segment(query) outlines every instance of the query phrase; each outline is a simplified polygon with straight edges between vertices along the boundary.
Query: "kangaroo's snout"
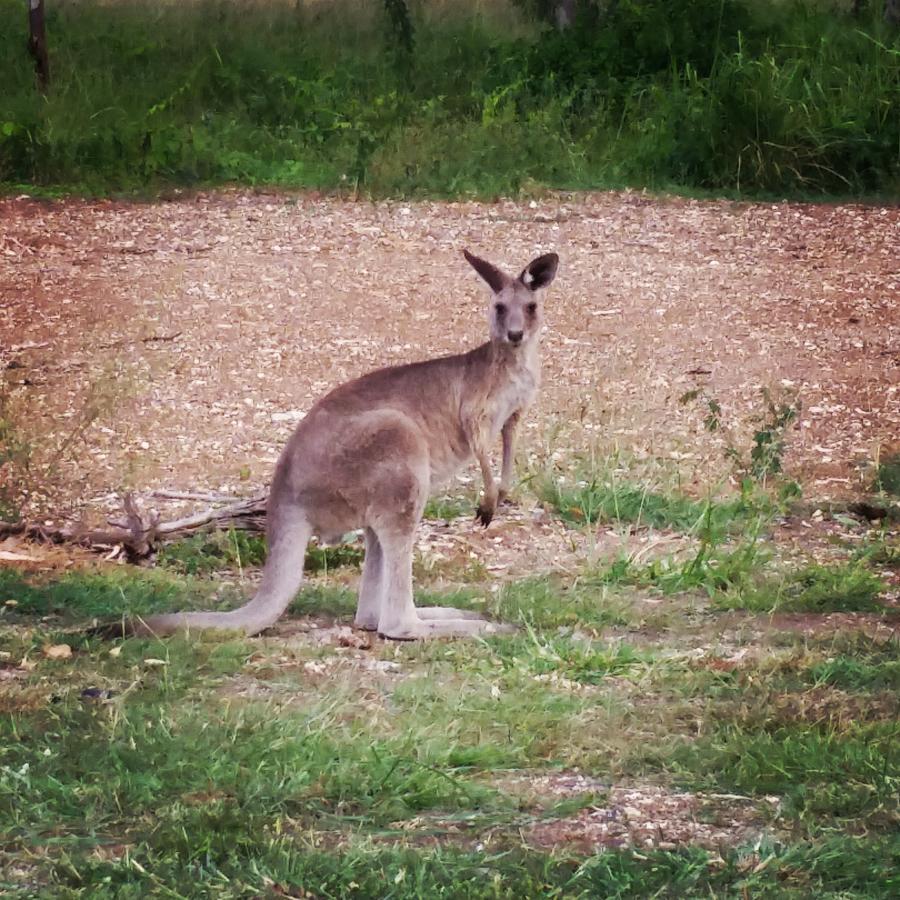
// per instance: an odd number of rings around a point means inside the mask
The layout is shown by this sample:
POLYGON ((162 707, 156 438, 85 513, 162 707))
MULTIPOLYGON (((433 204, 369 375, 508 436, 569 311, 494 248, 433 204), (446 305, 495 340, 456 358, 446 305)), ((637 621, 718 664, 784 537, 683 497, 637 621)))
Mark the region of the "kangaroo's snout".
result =
POLYGON ((521 330, 514 331, 510 330, 507 335, 509 341, 513 344, 518 344, 522 341, 523 337, 523 331, 521 330))

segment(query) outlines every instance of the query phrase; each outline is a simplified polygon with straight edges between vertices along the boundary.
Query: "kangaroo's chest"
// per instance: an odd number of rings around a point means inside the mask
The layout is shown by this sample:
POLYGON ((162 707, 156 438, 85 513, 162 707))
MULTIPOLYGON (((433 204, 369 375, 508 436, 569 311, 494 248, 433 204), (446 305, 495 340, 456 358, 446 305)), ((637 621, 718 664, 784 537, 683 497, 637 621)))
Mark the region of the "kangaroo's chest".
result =
POLYGON ((491 396, 487 416, 492 438, 496 438, 505 423, 513 413, 526 408, 531 404, 539 386, 539 370, 534 367, 523 367, 511 373, 491 396))

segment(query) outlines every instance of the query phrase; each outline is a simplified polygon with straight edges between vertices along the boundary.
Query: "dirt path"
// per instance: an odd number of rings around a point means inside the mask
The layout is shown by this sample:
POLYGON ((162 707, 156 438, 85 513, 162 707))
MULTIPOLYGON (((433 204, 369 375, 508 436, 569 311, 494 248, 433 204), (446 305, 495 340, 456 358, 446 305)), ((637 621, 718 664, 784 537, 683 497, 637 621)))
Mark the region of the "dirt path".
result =
POLYGON ((315 398, 334 384, 379 365, 457 351, 483 340, 485 294, 459 253, 466 246, 512 268, 552 248, 562 256, 561 275, 549 298, 543 395, 529 422, 531 452, 619 448, 635 457, 679 466, 689 480, 706 480, 721 460, 721 451, 702 430, 699 411, 679 406, 676 398, 701 383, 746 430, 763 385, 796 389, 804 411, 792 436, 788 464, 813 496, 839 494, 860 484, 860 465, 900 432, 900 209, 856 206, 769 205, 648 198, 633 193, 563 196, 528 202, 468 203, 355 203, 309 196, 224 192, 149 204, 0 200, 0 356, 26 429, 41 453, 64 442, 93 402, 108 409, 73 458, 65 453, 55 468, 67 502, 98 511, 115 504, 123 487, 196 487, 245 490, 264 484, 286 435, 315 398))

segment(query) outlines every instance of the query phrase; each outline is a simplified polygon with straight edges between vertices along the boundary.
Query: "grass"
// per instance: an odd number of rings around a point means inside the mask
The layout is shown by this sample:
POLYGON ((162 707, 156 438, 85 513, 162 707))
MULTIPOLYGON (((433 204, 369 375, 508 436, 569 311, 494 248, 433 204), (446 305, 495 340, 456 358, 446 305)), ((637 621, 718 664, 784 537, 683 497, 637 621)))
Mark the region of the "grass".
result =
MULTIPOLYGON (((625 558, 573 572, 498 584, 484 571, 473 581, 442 571, 417 576, 417 602, 478 609, 520 625, 516 633, 462 641, 343 647, 331 625, 348 623, 355 608, 353 569, 329 566, 313 573, 289 610, 318 626, 243 641, 102 639, 80 627, 98 618, 186 606, 232 606, 250 591, 234 574, 249 576, 262 556, 229 535, 176 547, 164 565, 152 570, 110 565, 36 574, 0 569, 0 891, 9 896, 270 896, 513 897, 779 896, 888 897, 897 893, 900 774, 898 642, 847 628, 832 635, 779 630, 746 600, 762 591, 778 553, 765 539, 764 521, 723 500, 720 519, 703 503, 700 526, 688 526, 685 555, 659 559, 625 558), (730 802, 752 820, 748 836, 708 851, 690 842, 589 852, 573 841, 556 853, 533 839, 537 825, 577 835, 582 822, 616 815, 605 785, 646 785, 698 795, 700 821, 728 822, 730 802), (560 792, 539 788, 543 781, 577 776, 588 784, 560 792), (749 618, 723 620, 720 608, 742 596, 749 618), (725 813, 708 812, 702 791, 725 796, 725 813), (67 643, 72 656, 53 660, 46 648, 67 643)), ((881 564, 876 544, 892 538, 885 531, 841 566, 789 570, 773 583, 778 597, 814 611, 867 605, 881 588, 868 569, 881 564)), ((679 510, 681 500, 659 492, 658 509, 679 510)), ((660 809, 658 828, 667 830, 672 810, 660 809)))
POLYGON ((663 493, 638 484, 618 481, 611 475, 606 479, 586 472, 586 476, 572 481, 546 478, 538 480, 535 486, 539 497, 557 511, 562 518, 574 524, 602 522, 671 529, 688 532, 696 531, 703 527, 721 527, 734 521, 736 517, 749 511, 748 505, 741 499, 720 503, 712 501, 698 501, 682 495, 663 493))
POLYGON ((862 662, 852 657, 840 656, 817 665, 809 673, 815 684, 826 684, 850 690, 878 689, 900 691, 900 658, 876 665, 862 662))
POLYGON ((728 724, 718 726, 711 737, 682 747, 672 762, 676 775, 685 783, 758 796, 772 794, 782 797, 792 815, 815 826, 833 820, 865 821, 869 827, 893 828, 900 822, 900 810, 897 800, 900 783, 897 776, 900 754, 897 749, 900 735, 896 722, 858 725, 846 731, 792 724, 768 729, 748 728, 728 724))
MULTIPOLYGON (((792 488, 786 501, 777 496, 765 479, 766 472, 759 479, 740 477, 741 491, 736 494, 710 490, 704 498, 686 495, 668 476, 637 480, 639 469, 632 460, 616 454, 605 458, 578 458, 564 469, 556 465, 541 467, 529 477, 529 486, 543 503, 568 524, 576 526, 599 524, 630 530, 645 529, 668 530, 697 536, 707 544, 718 544, 769 519, 785 507, 793 496, 794 482, 773 482, 780 495, 786 486, 792 488)), ((736 475, 743 475, 743 463, 737 450, 730 446, 726 455, 736 475)))
POLYGON ((132 613, 150 613, 182 603, 187 607, 208 605, 216 597, 234 597, 234 589, 227 585, 218 585, 188 577, 174 577, 166 573, 114 567, 102 570, 89 569, 76 571, 45 582, 41 579, 28 579, 13 569, 0 569, 0 605, 7 614, 59 617, 61 622, 91 618, 113 618, 132 613))
MULTIPOLYGON (((157 563, 164 568, 190 575, 208 575, 224 569, 238 569, 259 566, 265 562, 266 550, 265 538, 261 535, 247 533, 243 531, 231 530, 195 535, 163 546, 157 555, 157 563)), ((345 566, 359 567, 364 554, 362 543, 342 543, 335 546, 323 546, 312 543, 307 550, 304 569, 307 573, 313 573, 345 566)))
POLYGON ((453 495, 438 495, 430 498, 427 503, 423 514, 425 519, 431 519, 449 521, 462 516, 474 517, 474 510, 477 505, 477 501, 469 497, 453 495))
MULTIPOLYGON (((777 481, 769 491, 751 481, 744 481, 740 495, 729 498, 698 500, 677 492, 667 492, 622 478, 613 465, 584 467, 573 476, 560 476, 551 471, 539 473, 530 483, 540 498, 566 522, 574 526, 612 525, 625 533, 656 529, 682 533, 695 541, 679 551, 645 560, 641 551, 623 552, 615 559, 607 559, 581 577, 578 590, 590 597, 589 607, 603 608, 596 600, 608 588, 626 585, 673 594, 699 590, 710 596, 719 609, 741 609, 757 612, 805 612, 878 611, 884 608, 880 598, 887 586, 871 569, 877 566, 894 566, 896 557, 894 536, 884 533, 858 546, 849 562, 833 565, 794 566, 779 574, 766 574, 773 556, 765 535, 774 516, 784 508, 785 502, 771 495, 782 490, 777 481)), ((551 590, 548 581, 535 586, 545 610, 551 590)))
POLYGON ((737 608, 760 612, 802 612, 823 613, 849 611, 878 611, 884 608, 878 600, 885 588, 884 582, 857 562, 827 566, 813 564, 777 577, 765 578, 717 601, 721 608, 737 608))
MULTIPOLYGON (((900 855, 897 839, 827 841, 720 856, 705 852, 651 852, 635 857, 624 854, 603 854, 583 863, 525 851, 486 853, 446 850, 426 855, 413 849, 397 850, 366 846, 352 848, 339 856, 315 848, 299 849, 283 838, 274 838, 262 859, 253 860, 260 870, 271 874, 280 894, 303 890, 321 898, 389 896, 394 900, 423 897, 506 898, 541 896, 633 898, 656 896, 706 897, 736 891, 800 898, 815 892, 827 897, 891 897, 896 888, 896 868, 900 855)), ((145 896, 158 890, 158 881, 148 874, 164 860, 133 857, 124 863, 95 861, 75 872, 62 870, 58 896, 76 896, 84 883, 100 885, 94 896, 145 896)), ((184 885, 210 890, 223 897, 245 896, 266 882, 241 867, 249 862, 238 847, 213 877, 199 864, 186 871, 171 863, 164 869, 170 884, 181 874, 184 885)))
POLYGON ((630 619, 628 599, 610 590, 587 576, 569 583, 546 577, 519 580, 503 585, 481 604, 467 604, 472 608, 480 608, 496 618, 542 629, 579 627, 585 629, 600 629, 606 626, 626 624, 630 619))
POLYGON ((858 20, 820 3, 775 4, 762 0, 714 0, 615 4, 602 16, 589 13, 576 27, 560 33, 529 13, 535 5, 413 4, 412 35, 376 5, 366 10, 349 2, 333 15, 324 15, 317 4, 258 4, 242 9, 218 2, 157 5, 89 2, 48 6, 47 19, 53 82, 45 97, 37 93, 26 45, 26 21, 14 0, 0 0, 0 14, 9 25, 0 36, 0 182, 10 190, 155 193, 176 186, 232 182, 332 189, 383 196, 492 196, 552 188, 645 187, 759 196, 898 195, 898 121, 892 112, 900 92, 898 35, 880 22, 876 3, 858 20))

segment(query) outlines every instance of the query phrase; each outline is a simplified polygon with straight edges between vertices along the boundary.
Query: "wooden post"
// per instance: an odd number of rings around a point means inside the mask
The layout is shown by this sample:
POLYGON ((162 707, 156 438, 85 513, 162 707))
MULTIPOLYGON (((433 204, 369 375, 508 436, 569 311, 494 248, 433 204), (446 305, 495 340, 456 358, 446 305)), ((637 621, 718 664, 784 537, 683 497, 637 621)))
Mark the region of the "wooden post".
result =
POLYGON ((29 0, 29 50, 35 61, 38 84, 42 91, 47 89, 50 79, 49 60, 46 37, 44 6, 44 0, 29 0))

